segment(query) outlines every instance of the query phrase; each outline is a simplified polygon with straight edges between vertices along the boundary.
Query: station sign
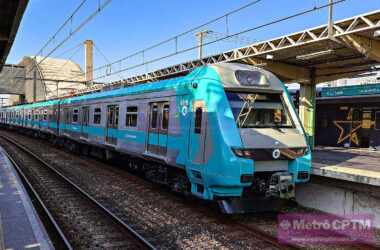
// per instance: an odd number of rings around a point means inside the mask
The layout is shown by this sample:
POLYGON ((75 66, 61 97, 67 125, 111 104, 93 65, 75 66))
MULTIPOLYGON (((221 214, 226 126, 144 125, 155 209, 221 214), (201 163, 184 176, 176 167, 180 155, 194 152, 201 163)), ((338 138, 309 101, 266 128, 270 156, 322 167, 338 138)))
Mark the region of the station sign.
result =
POLYGON ((348 86, 336 87, 326 87, 322 88, 321 93, 321 97, 331 97, 348 96, 369 95, 380 94, 380 83, 376 84, 355 85, 348 86))

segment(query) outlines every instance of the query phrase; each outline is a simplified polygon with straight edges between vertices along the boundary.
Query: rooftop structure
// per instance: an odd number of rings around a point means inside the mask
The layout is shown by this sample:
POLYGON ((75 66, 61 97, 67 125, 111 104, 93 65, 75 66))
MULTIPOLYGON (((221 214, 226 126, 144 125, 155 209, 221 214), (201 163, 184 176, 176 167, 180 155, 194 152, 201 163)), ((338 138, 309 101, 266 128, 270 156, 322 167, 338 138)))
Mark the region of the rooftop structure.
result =
MULTIPOLYGON (((42 61, 43 57, 39 56, 35 57, 25 56, 18 65, 24 67, 26 72, 24 86, 24 97, 26 102, 30 102, 51 99, 63 94, 68 94, 76 90, 82 89, 86 87, 84 83, 84 75, 80 66, 72 61, 64 59, 52 58, 47 58, 42 61), (71 79, 69 81, 63 79, 71 79)), ((24 101, 17 96, 11 98, 11 102, 16 103, 22 101, 24 101)))
POLYGON ((4 65, 10 50, 12 46, 20 23, 28 2, 28 0, 0 0, 0 16, 1 20, 0 25, 0 72, 3 66, 4 65))

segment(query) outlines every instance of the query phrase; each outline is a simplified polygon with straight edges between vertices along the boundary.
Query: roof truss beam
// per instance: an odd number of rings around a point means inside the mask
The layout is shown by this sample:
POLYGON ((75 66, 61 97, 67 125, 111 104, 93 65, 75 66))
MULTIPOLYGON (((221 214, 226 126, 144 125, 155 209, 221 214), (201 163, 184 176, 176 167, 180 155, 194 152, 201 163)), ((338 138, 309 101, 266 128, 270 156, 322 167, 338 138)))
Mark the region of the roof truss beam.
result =
POLYGON ((356 50, 367 57, 378 62, 380 62, 380 41, 358 35, 352 35, 349 35, 341 37, 340 39, 349 47, 356 50))
MULTIPOLYGON (((325 25, 261 42, 255 43, 245 47, 240 48, 203 58, 157 70, 144 74, 130 77, 121 81, 111 83, 98 86, 95 88, 90 88, 86 90, 82 90, 80 94, 94 91, 98 91, 104 88, 110 88, 120 86, 127 86, 172 77, 189 71, 199 66, 223 62, 233 62, 251 60, 251 63, 259 58, 264 58, 268 55, 274 54, 278 51, 285 51, 290 48, 302 48, 308 45, 317 44, 322 41, 326 41, 330 40, 339 41, 362 52, 363 54, 380 62, 380 48, 379 42, 374 40, 366 41, 364 37, 358 36, 362 32, 371 32, 380 28, 380 11, 378 10, 373 12, 367 13, 357 16, 336 22, 333 27, 333 37, 328 37, 328 27, 325 25)), ((287 64, 283 64, 276 62, 271 62, 265 61, 266 68, 286 78, 301 81, 305 80, 306 76, 310 76, 310 69, 287 64)), ((345 77, 350 75, 341 75, 339 77, 345 77)), ((311 82, 307 80, 305 83, 311 82)))
POLYGON ((291 81, 305 82, 309 82, 310 81, 311 71, 310 69, 293 65, 269 60, 254 58, 247 58, 243 60, 243 61, 252 65, 265 68, 266 69, 281 77, 282 78, 288 79, 291 81))

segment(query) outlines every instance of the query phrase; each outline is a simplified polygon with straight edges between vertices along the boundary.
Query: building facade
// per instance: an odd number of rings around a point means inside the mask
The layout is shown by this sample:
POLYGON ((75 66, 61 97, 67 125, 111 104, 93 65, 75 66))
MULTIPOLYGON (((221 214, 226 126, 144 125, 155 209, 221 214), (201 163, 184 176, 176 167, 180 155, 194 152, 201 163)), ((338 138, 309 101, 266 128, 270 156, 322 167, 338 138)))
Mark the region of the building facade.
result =
POLYGON ((31 102, 51 99, 63 94, 68 94, 76 90, 85 88, 86 86, 84 82, 85 74, 79 65, 70 60, 54 58, 46 58, 38 56, 37 57, 25 56, 18 65, 25 67, 25 71, 24 96, 14 95, 9 98, 9 104, 14 104, 22 102, 31 102))

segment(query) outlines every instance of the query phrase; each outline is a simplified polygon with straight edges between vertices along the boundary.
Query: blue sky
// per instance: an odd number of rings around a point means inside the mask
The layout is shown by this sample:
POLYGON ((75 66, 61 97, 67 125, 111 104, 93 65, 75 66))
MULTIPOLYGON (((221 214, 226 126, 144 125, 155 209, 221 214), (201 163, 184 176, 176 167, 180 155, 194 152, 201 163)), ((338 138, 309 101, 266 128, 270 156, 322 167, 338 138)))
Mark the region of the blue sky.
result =
MULTIPOLYGON (((170 0, 149 0, 145 1, 133 0, 113 0, 101 13, 52 56, 56 56, 87 39, 92 39, 109 60, 113 61, 154 44, 225 13, 251 1, 245 0, 194 0, 190 1, 170 0)), ((76 0, 30 0, 14 44, 8 59, 7 63, 18 63, 24 55, 34 55, 70 14, 80 1, 76 0)), ((328 0, 262 0, 261 2, 229 17, 229 32, 233 33, 251 27, 268 22, 280 17, 284 17, 315 6, 325 4, 328 0)), ((244 35, 237 40, 226 42, 219 42, 204 49, 207 54, 242 46, 247 40, 256 41, 275 37, 326 23, 327 17, 327 8, 295 19, 267 27, 244 35)), ((334 19, 336 20, 375 10, 380 8, 380 0, 349 0, 336 6, 334 10, 334 19)), ((195 58, 197 52, 191 51, 180 55, 139 69, 144 71, 195 58)), ((162 56, 174 51, 174 41, 145 54, 146 60, 162 56)), ((73 22, 74 28, 82 19, 93 11, 99 0, 89 0, 73 22)), ((196 45, 194 32, 179 39, 178 44, 179 50, 196 45)), ((83 66, 84 59, 83 48, 79 47, 78 49, 62 55, 65 59, 71 56, 73 60, 83 66)), ((212 30, 222 34, 226 33, 225 20, 203 28, 212 30)), ((142 56, 140 55, 117 67, 127 67, 132 66, 142 60, 142 56)), ((95 66, 104 65, 106 61, 99 52, 95 50, 95 66)), ((128 71, 110 78, 113 81, 139 71, 128 71)), ((63 39, 69 32, 69 27, 56 39, 56 43, 63 39)), ((96 73, 102 75, 104 71, 96 73)), ((209 40, 214 38, 209 36, 209 40)))

